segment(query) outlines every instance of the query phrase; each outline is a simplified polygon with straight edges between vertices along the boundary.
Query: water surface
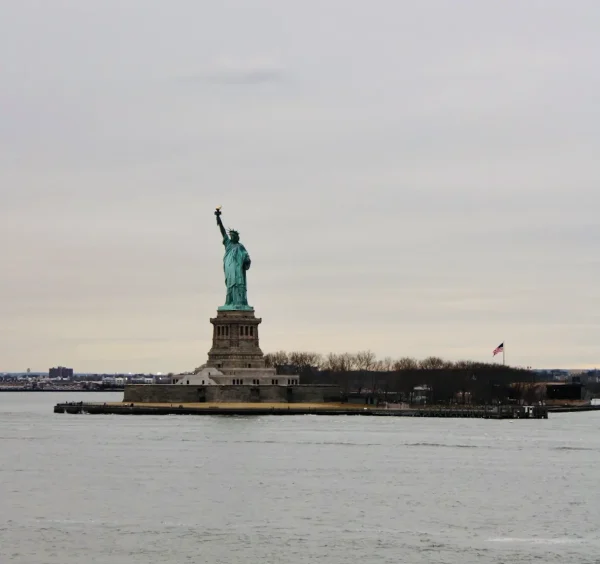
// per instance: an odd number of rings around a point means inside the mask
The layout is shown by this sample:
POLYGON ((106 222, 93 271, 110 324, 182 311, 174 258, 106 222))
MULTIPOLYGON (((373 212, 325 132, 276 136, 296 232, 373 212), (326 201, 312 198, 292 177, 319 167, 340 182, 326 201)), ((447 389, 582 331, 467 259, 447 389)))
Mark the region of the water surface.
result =
POLYGON ((102 416, 53 414, 52 406, 59 401, 118 401, 123 394, 0 393, 0 562, 20 564, 107 564, 207 562, 229 564, 326 562, 331 563, 514 563, 518 562, 595 563, 600 562, 600 496, 597 477, 600 464, 600 413, 552 414, 548 420, 512 421, 310 416, 276 417, 102 416))

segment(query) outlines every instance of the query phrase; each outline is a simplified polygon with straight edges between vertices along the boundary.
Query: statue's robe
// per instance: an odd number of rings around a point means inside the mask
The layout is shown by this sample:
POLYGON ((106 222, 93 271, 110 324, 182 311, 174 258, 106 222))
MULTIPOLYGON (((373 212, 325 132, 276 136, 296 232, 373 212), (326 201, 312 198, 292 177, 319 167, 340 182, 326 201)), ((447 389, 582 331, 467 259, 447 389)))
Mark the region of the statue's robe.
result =
POLYGON ((240 243, 233 243, 228 236, 223 238, 223 243, 225 247, 225 253, 223 261, 226 287, 227 293, 225 306, 248 306, 247 296, 246 275, 246 271, 250 268, 251 262, 250 257, 244 246, 240 243))

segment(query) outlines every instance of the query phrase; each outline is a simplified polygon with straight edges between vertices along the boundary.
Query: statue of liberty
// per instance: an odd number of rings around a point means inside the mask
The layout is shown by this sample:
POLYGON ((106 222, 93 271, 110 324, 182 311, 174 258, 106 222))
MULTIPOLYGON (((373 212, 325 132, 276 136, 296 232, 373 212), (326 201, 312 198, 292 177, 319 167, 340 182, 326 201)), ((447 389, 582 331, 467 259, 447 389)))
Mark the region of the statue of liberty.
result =
POLYGON ((223 238, 223 244, 225 248, 225 253, 223 261, 226 289, 227 289, 225 305, 218 307, 219 311, 240 310, 250 311, 254 309, 248 305, 247 294, 246 271, 250 268, 251 260, 249 255, 243 244, 239 243, 239 232, 233 229, 226 230, 221 220, 220 206, 216 209, 215 214, 220 231, 223 238))

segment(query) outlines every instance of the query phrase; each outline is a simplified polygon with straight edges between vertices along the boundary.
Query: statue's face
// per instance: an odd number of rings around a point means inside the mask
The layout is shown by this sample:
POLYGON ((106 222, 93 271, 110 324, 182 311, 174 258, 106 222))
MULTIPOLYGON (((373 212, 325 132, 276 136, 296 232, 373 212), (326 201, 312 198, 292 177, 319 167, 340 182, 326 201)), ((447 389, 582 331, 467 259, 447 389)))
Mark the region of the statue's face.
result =
POLYGON ((236 233, 232 233, 230 236, 231 242, 234 243, 238 243, 239 241, 239 235, 236 233))

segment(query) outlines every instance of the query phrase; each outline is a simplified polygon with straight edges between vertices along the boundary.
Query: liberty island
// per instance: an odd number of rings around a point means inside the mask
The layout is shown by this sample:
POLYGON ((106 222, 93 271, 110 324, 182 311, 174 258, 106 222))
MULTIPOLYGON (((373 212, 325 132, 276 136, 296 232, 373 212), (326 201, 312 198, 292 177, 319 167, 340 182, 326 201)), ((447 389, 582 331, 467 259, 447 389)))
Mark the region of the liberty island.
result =
POLYGON ((487 419, 522 418, 547 418, 548 410, 541 406, 524 407, 513 405, 489 407, 485 405, 449 408, 440 405, 432 410, 429 406, 415 409, 399 404, 388 409, 387 398, 382 409, 373 393, 365 397, 352 398, 336 384, 317 384, 301 385, 299 374, 281 374, 276 367, 268 367, 259 343, 259 329, 262 319, 255 316, 254 308, 248 303, 247 272, 251 265, 250 254, 240 240, 240 233, 234 229, 226 229, 221 219, 222 213, 219 205, 214 212, 224 248, 222 263, 225 286, 225 303, 217 308, 217 316, 209 319, 212 326, 212 343, 206 362, 192 373, 174 375, 170 384, 134 384, 125 386, 123 403, 109 405, 58 404, 54 409, 57 413, 176 414, 300 414, 304 413, 337 415, 354 414, 381 416, 478 417, 487 419))

